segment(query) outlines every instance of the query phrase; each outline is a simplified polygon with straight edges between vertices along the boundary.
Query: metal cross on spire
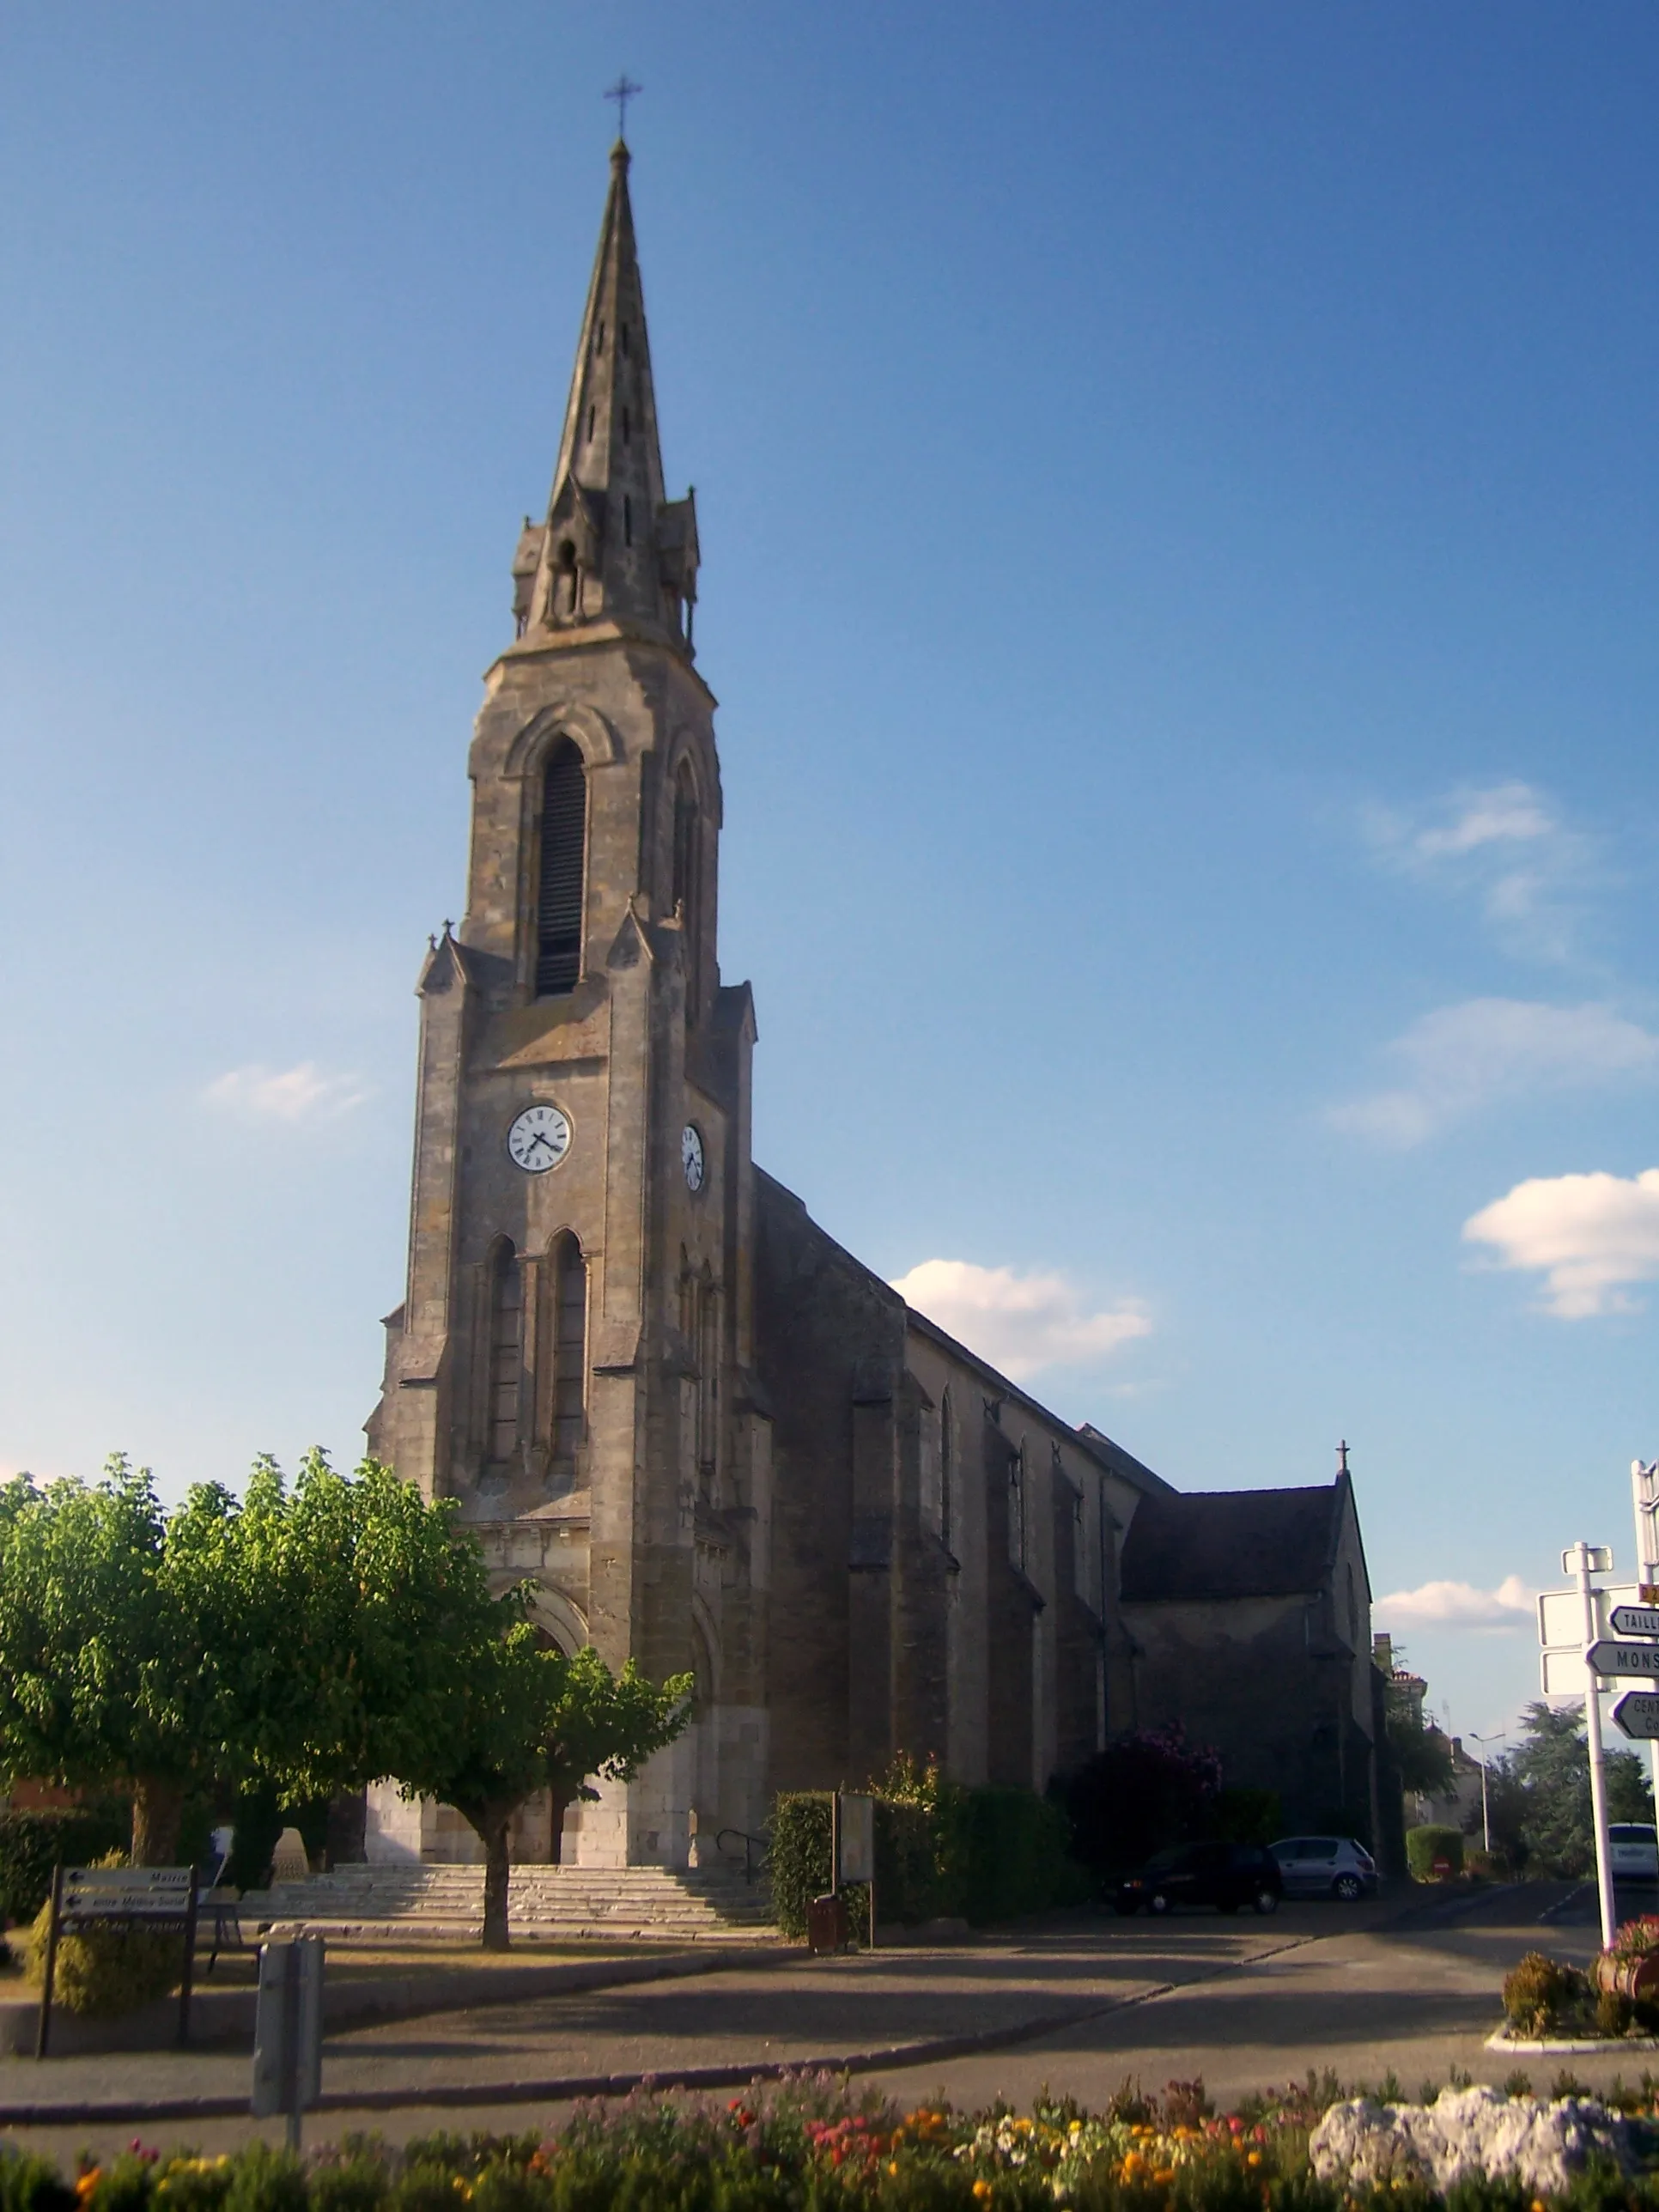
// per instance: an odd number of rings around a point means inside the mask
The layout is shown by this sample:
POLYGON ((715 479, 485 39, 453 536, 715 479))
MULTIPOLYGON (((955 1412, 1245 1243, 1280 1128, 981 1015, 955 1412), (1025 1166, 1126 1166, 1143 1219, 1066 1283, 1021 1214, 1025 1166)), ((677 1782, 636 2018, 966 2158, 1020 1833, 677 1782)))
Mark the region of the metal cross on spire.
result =
POLYGON ((618 108, 618 138, 625 141, 626 112, 629 100, 644 89, 642 86, 631 81, 624 71, 619 76, 615 85, 606 90, 604 96, 609 100, 615 100, 618 108))
POLYGON ((1349 1448, 1345 1438, 1338 1445, 1339 1468, 1340 1474, 1348 1474, 1348 1453, 1349 1448))

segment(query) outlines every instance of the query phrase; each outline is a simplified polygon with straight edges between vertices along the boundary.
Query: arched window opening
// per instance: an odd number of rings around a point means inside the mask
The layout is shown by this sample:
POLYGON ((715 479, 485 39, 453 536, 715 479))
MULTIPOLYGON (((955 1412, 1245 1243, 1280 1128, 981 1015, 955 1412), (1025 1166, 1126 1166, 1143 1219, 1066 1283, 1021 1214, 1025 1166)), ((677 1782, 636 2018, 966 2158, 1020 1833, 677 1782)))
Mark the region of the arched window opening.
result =
POLYGON ((600 320, 597 326, 594 349, 596 355, 602 356, 605 349, 605 326, 604 321, 600 320))
POLYGON ((682 945, 686 969, 688 1012, 695 1020, 701 997, 701 822, 695 781, 689 761, 682 760, 677 774, 674 792, 672 902, 680 915, 683 928, 682 945))
POLYGON ((624 494, 623 508, 624 531, 624 545, 632 548, 632 507, 631 496, 624 494))
POLYGON ((696 1303, 698 1384, 696 1403, 696 1451, 700 1491, 712 1504, 716 1495, 719 1454, 719 1380, 720 1358, 719 1289, 707 1280, 699 1286, 696 1303))
POLYGON ((1026 1471, 1023 1444, 1009 1459, 1008 1527, 1008 1554, 1011 1565, 1023 1573, 1026 1566, 1026 1471))
POLYGON ((631 436, 631 417, 629 410, 625 404, 622 410, 621 427, 622 430, 622 441, 624 446, 629 445, 631 436))
POLYGON ((1358 1611, 1356 1580, 1352 1565, 1350 1562, 1346 1567, 1347 1623, 1351 1646, 1356 1653, 1360 1646, 1358 1611))
POLYGON ((553 749, 544 775, 537 927, 536 996, 546 998, 574 989, 580 973, 586 814, 586 779, 581 756, 574 743, 565 738, 553 749))
POLYGON ((510 1242, 503 1238, 498 1244, 490 1261, 489 1294, 488 1372, 486 1416, 488 1462, 503 1465, 514 1456, 519 1438, 519 1408, 522 1354, 523 1298, 521 1267, 510 1242))
POLYGON ((580 1245, 574 1235, 567 1231, 556 1240, 553 1254, 554 1288, 552 1452, 556 1472, 568 1483, 574 1475, 575 1457, 585 1434, 586 1361, 586 1266, 580 1245))
POLYGON ((586 434, 588 441, 592 441, 595 434, 596 421, 596 405, 589 404, 586 434))
POLYGON ((939 1412, 940 1496, 940 1539, 948 1550, 952 1547, 955 1525, 955 1449, 953 1404, 948 1387, 942 1394, 939 1412))

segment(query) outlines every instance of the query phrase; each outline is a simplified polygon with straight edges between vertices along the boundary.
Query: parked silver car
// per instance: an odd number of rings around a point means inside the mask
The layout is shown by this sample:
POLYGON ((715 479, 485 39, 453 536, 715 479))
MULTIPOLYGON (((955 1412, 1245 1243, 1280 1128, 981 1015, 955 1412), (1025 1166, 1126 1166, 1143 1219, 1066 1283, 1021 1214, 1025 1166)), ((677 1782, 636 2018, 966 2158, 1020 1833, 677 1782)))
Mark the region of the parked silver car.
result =
POLYGON ((1331 1896, 1348 1902, 1375 1893, 1377 1884, 1376 1863, 1364 1847, 1352 1838, 1332 1836, 1297 1836, 1278 1840, 1268 1847, 1279 1864, 1286 1896, 1331 1896))
POLYGON ((1613 1822, 1608 1828, 1611 1871, 1616 1880, 1652 1881, 1659 1878, 1659 1831, 1651 1824, 1613 1822))

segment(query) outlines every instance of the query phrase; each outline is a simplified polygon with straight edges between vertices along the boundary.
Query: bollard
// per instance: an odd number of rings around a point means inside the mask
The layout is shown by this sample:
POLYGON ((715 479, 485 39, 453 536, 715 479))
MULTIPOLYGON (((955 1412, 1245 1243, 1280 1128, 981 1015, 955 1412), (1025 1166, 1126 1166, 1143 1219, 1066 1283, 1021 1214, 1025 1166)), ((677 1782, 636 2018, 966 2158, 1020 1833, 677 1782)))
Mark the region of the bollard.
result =
POLYGON ((255 2118, 281 2112, 286 2115, 288 2147, 296 2153, 301 2148, 302 2112, 315 2103, 320 2092, 325 1946, 321 1936, 301 1936, 287 1942, 266 1942, 260 1950, 251 2110, 255 2118))

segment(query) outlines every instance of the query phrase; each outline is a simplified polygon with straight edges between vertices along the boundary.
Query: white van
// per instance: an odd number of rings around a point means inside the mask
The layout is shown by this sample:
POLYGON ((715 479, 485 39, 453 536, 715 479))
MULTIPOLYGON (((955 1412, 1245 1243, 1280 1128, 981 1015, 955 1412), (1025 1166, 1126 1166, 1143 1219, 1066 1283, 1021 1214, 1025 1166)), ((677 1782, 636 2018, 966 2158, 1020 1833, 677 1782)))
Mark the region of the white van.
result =
POLYGON ((1608 1829, 1611 1871, 1616 1880, 1659 1881, 1659 1830, 1652 1824, 1611 1823, 1608 1829))

